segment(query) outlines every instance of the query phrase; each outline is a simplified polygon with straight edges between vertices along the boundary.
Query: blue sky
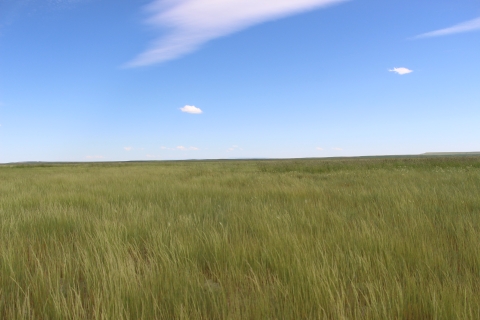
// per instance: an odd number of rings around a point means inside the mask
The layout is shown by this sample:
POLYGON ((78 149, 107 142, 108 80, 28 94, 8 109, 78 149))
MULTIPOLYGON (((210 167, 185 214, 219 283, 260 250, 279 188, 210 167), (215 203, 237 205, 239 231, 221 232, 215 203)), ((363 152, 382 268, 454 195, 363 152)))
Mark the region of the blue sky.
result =
POLYGON ((0 162, 33 161, 98 161, 232 158, 274 158, 414 154, 437 151, 480 151, 480 1, 476 0, 262 0, 0 0, 0 162))

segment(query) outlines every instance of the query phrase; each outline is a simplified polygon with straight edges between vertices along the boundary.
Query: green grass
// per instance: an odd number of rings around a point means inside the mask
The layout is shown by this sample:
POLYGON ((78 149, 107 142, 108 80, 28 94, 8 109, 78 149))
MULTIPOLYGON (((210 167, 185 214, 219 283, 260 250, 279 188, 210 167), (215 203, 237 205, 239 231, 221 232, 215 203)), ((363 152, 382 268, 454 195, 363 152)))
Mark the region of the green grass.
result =
POLYGON ((480 319, 480 157, 432 157, 375 159, 179 162, 0 166, 0 319, 480 319))

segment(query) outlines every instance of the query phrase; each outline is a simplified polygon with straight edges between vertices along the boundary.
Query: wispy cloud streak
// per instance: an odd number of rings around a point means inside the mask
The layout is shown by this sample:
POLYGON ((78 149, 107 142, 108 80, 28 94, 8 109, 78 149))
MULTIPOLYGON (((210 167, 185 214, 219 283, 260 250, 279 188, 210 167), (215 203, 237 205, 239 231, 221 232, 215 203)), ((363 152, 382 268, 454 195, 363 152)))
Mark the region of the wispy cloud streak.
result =
POLYGON ((149 48, 126 65, 129 67, 144 66, 171 60, 196 50, 207 41, 236 32, 256 24, 290 15, 323 7, 348 0, 247 0, 155 0, 146 7, 146 11, 149 16, 146 22, 155 28, 169 30, 164 36, 152 42, 149 48))
POLYGON ((425 38, 430 37, 444 36, 453 34, 473 31, 478 30, 480 30, 480 17, 478 18, 461 23, 448 28, 438 30, 422 34, 414 37, 413 39, 425 38))

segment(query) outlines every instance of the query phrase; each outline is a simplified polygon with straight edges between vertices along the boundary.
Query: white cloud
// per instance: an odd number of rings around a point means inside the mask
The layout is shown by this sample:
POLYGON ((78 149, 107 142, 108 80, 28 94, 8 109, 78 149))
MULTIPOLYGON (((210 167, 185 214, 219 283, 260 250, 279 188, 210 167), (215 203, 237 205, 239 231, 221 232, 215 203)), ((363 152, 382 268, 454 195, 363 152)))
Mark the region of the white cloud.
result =
POLYGON ((426 33, 414 37, 414 39, 430 37, 442 36, 454 34, 459 33, 468 32, 476 30, 480 30, 480 17, 475 19, 471 20, 446 28, 426 33))
POLYGON ((393 72, 394 72, 400 75, 403 75, 408 74, 413 72, 414 71, 407 68, 401 67, 399 68, 394 68, 388 71, 393 72))
POLYGON ((181 111, 186 113, 195 114, 200 114, 204 112, 199 108, 198 108, 194 106, 186 105, 182 108, 180 108, 181 111))
POLYGON ((149 16, 146 22, 155 28, 168 30, 166 35, 153 41, 148 49, 126 65, 132 67, 144 66, 171 60, 196 50, 203 44, 213 39, 224 36, 263 22, 311 10, 346 1, 345 0, 222 0, 153 0, 145 9, 149 16))
POLYGON ((227 149, 227 152, 240 151, 244 150, 243 149, 237 145, 233 145, 233 146, 227 149))
POLYGON ((130 147, 124 147, 124 150, 129 151, 130 151, 134 148, 130 147))
POLYGON ((323 151, 324 149, 320 147, 316 147, 316 150, 323 151))
POLYGON ((343 151, 343 149, 338 147, 335 147, 331 149, 334 149, 332 150, 339 151, 343 151))
POLYGON ((182 146, 178 146, 174 149, 184 151, 190 150, 192 151, 196 151, 200 150, 199 148, 195 147, 189 147, 189 148, 182 146))

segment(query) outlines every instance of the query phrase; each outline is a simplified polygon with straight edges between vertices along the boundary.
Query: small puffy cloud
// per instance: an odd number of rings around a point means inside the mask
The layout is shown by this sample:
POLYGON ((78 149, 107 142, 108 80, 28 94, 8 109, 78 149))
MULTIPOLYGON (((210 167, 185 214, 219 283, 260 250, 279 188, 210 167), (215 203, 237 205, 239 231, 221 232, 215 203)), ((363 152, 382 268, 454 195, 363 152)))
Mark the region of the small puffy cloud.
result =
POLYGON ((403 75, 408 74, 413 72, 414 71, 407 68, 401 67, 399 68, 394 68, 388 71, 393 72, 394 72, 400 75, 403 75))
POLYGON ((187 148, 183 146, 177 146, 176 149, 179 150, 186 150, 187 148))
POLYGON ((190 147, 189 150, 197 151, 200 150, 199 148, 195 147, 190 147))
POLYGON ((316 150, 323 151, 324 149, 320 147, 316 147, 316 150))
POLYGON ((181 111, 186 113, 195 114, 201 114, 202 112, 202 110, 201 109, 194 106, 186 105, 182 108, 180 108, 181 111))
POLYGON ((446 28, 426 33, 417 36, 412 39, 415 39, 431 37, 444 36, 459 33, 469 32, 477 30, 480 30, 480 17, 475 19, 471 20, 446 28))
POLYGON ((126 151, 130 151, 134 148, 130 147, 124 147, 124 150, 126 151))
POLYGON ((331 149, 334 149, 332 150, 339 151, 343 151, 343 149, 338 147, 335 147, 331 149))

